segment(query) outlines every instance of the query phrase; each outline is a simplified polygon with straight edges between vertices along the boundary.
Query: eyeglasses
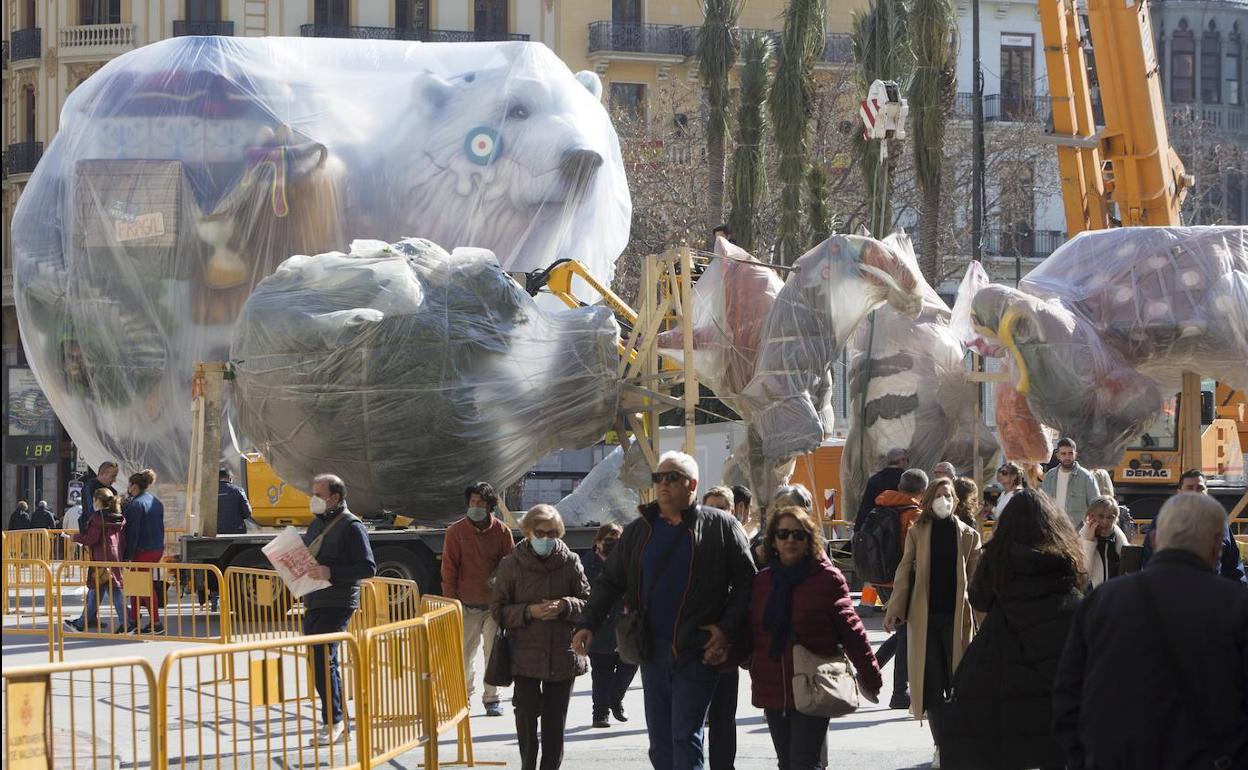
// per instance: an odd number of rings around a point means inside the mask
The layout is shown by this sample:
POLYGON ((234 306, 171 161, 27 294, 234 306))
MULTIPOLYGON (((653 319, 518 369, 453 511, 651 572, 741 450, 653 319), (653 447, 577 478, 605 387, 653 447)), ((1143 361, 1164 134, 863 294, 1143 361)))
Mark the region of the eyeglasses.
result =
POLYGON ((796 542, 805 542, 809 537, 809 533, 803 529, 784 529, 782 528, 775 531, 775 535, 778 540, 787 540, 792 537, 796 542))
POLYGON ((654 484, 659 484, 663 483, 674 484, 682 480, 687 480, 691 478, 688 475, 679 471, 667 471, 665 472, 655 472, 651 474, 651 479, 654 484))
POLYGON ((558 538, 559 534, 558 530, 552 529, 534 529, 533 532, 534 536, 540 538, 558 538))

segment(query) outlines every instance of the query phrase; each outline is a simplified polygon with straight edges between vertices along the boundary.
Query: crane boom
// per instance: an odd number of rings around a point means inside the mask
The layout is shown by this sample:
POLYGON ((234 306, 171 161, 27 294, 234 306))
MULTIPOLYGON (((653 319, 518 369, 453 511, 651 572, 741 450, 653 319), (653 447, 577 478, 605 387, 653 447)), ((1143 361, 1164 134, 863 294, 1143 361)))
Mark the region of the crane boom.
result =
POLYGON ((1083 45, 1082 27, 1074 0, 1047 0, 1039 6, 1053 106, 1053 143, 1057 144, 1068 237, 1085 230, 1121 225, 1179 226, 1180 206, 1192 181, 1170 144, 1147 0, 1087 0, 1088 16, 1105 120, 1104 129, 1096 132, 1083 45))

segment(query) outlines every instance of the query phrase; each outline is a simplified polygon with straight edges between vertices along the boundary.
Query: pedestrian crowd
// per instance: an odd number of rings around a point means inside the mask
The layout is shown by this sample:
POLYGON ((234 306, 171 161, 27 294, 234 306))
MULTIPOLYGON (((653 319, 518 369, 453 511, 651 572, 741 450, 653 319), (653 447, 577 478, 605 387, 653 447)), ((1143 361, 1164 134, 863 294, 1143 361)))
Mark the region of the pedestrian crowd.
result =
POLYGON ((631 523, 600 526, 590 552, 579 559, 563 541, 565 526, 556 508, 540 504, 522 517, 519 545, 494 514, 498 496, 484 482, 466 490, 467 515, 449 529, 442 567, 444 592, 463 602, 470 691, 477 690, 473 660, 483 647, 486 714, 502 715, 502 688, 510 687, 522 769, 553 770, 561 765, 573 681, 591 673, 593 728, 630 721, 622 697, 640 672, 651 765, 660 769, 733 768, 736 755, 736 698, 742 669, 748 672, 751 703, 761 709, 781 770, 829 768, 828 723, 866 701, 876 702, 883 686, 882 665, 896 664, 888 704, 928 723, 936 749, 933 766, 948 768, 1155 768, 1248 767, 1248 589, 1223 507, 1206 492, 1200 473, 1185 474, 1185 489, 1167 502, 1148 533, 1150 557, 1143 571, 1127 570, 1128 537, 1120 526, 1123 510, 1094 474, 1079 466, 1074 441, 1061 440, 1055 467, 1031 485, 1021 467, 1007 461, 984 493, 946 462, 925 471, 909 468, 906 450, 891 451, 885 468, 870 478, 856 526, 896 540, 887 546, 867 544, 894 565, 876 587, 885 603, 883 627, 892 636, 873 651, 845 578, 829 557, 809 492, 798 485, 776 489, 761 516, 751 515, 752 494, 743 487, 716 486, 701 492, 695 459, 679 452, 664 453, 653 475, 654 497, 631 523), (988 543, 981 541, 980 520, 996 525, 988 543))

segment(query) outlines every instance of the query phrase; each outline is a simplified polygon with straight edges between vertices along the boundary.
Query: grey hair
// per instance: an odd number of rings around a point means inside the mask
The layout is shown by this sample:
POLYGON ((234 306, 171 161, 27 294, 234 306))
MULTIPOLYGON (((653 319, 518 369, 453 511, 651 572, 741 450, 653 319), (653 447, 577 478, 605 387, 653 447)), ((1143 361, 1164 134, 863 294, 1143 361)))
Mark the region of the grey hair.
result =
POLYGON ((1093 475, 1097 483, 1098 488, 1100 495, 1113 497, 1115 493, 1111 475, 1106 469, 1100 468, 1093 470, 1093 475))
POLYGON ((1086 511, 1087 514, 1093 514, 1102 508, 1113 512, 1115 516, 1120 516, 1120 509, 1114 497, 1107 495, 1099 495, 1091 500, 1088 505, 1086 511))
POLYGON ((899 491, 910 494, 919 495, 925 491, 929 483, 928 475, 922 470, 915 467, 904 472, 899 481, 899 491))
POLYGON ((900 447, 895 447, 887 451, 886 458, 887 465, 892 466, 906 457, 909 453, 908 449, 900 447))
POLYGON ((947 461, 940 461, 933 468, 933 476, 939 471, 945 471, 952 477, 957 477, 957 471, 955 466, 951 463, 947 461))
POLYGON ((670 463, 674 465, 682 472, 694 480, 698 480, 699 474, 697 462, 692 456, 686 453, 677 451, 668 451, 662 453, 658 459, 659 467, 665 463, 670 463))
POLYGON ((813 499, 811 493, 804 485, 798 483, 778 487, 770 503, 770 508, 777 508, 787 505, 795 505, 809 512, 813 507, 813 499))
POLYGON ((538 504, 525 513, 520 522, 521 531, 526 535, 531 534, 538 524, 544 522, 553 522, 558 532, 558 537, 562 539, 567 531, 561 515, 554 506, 547 504, 538 504))
POLYGON ((1158 514, 1156 540, 1157 550, 1175 548, 1191 552, 1204 557, 1214 542, 1220 541, 1227 522, 1227 511, 1216 498, 1200 493, 1189 492, 1175 495, 1164 504, 1158 514))
POLYGON ((326 473, 315 476, 313 480, 313 486, 321 482, 325 482, 328 486, 330 494, 338 494, 344 501, 346 498, 346 488, 345 483, 338 475, 326 473))
POLYGON ((729 505, 729 511, 736 504, 735 496, 731 488, 722 485, 713 487, 706 492, 702 497, 703 501, 712 496, 722 496, 729 505))

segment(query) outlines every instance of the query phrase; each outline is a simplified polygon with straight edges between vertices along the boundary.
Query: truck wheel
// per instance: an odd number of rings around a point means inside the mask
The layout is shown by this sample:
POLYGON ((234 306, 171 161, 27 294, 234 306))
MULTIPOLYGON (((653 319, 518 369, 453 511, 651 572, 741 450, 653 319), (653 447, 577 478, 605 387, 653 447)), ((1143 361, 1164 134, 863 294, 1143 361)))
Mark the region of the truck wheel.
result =
MULTIPOLYGON (((256 589, 256 580, 243 580, 241 595, 231 597, 236 606, 232 606, 232 612, 240 622, 244 620, 258 620, 263 617, 286 616, 295 601, 281 580, 275 576, 270 582, 272 597, 260 596, 256 589)), ((260 548, 251 548, 237 554, 227 566, 260 569, 272 571, 273 567, 260 548)))
POLYGON ((375 552, 375 560, 377 564, 377 576, 382 577, 416 581, 422 595, 434 591, 435 583, 430 574, 430 567, 423 562, 418 555, 405 548, 392 546, 378 548, 375 552))

